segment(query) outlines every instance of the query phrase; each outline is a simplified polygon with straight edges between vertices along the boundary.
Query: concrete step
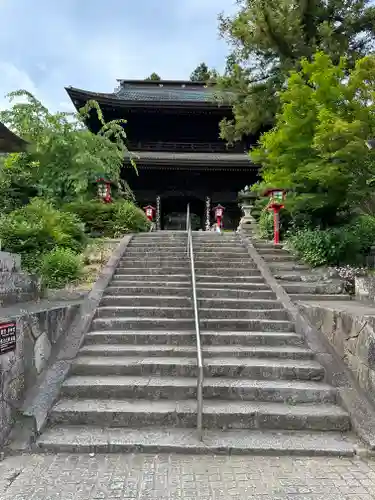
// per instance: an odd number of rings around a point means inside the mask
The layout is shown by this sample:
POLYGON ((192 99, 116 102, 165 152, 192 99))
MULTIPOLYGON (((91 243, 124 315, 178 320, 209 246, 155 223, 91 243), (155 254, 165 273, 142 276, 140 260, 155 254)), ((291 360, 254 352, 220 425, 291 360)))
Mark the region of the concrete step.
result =
MULTIPOLYGON (((105 399, 138 399, 155 400, 172 399, 180 401, 187 399, 197 399, 197 384, 193 377, 129 376, 71 376, 62 385, 61 398, 105 399)), ((214 399, 251 401, 274 402, 282 402, 291 404, 312 403, 320 404, 325 403, 336 404, 336 390, 331 386, 318 382, 310 382, 275 380, 256 380, 225 378, 213 378, 205 377, 203 384, 203 396, 204 400, 214 399)))
POLYGON ((224 310, 225 309, 233 309, 260 310, 279 309, 281 308, 280 303, 276 300, 272 300, 263 298, 259 299, 255 298, 245 298, 247 299, 237 297, 233 298, 217 298, 213 297, 207 298, 201 298, 201 294, 199 292, 198 297, 198 302, 199 308, 208 309, 212 308, 224 310))
POLYGON ((104 344, 119 344, 140 345, 140 346, 152 344, 157 345, 163 344, 172 345, 196 345, 196 334, 192 327, 190 330, 181 331, 165 330, 167 331, 133 330, 124 331, 118 330, 113 331, 107 330, 108 331, 95 330, 90 332, 85 335, 85 345, 104 344))
POLYGON ((135 259, 133 258, 129 258, 121 260, 117 269, 122 268, 157 268, 161 267, 166 269, 170 267, 186 267, 190 270, 190 262, 188 259, 179 257, 167 258, 169 257, 165 257, 160 259, 150 258, 139 258, 135 259))
POLYGON ((358 445, 352 436, 345 437, 339 432, 276 431, 256 430, 233 430, 229 431, 215 430, 204 431, 202 442, 196 433, 189 429, 167 428, 148 428, 143 430, 136 428, 111 428, 100 426, 59 426, 46 430, 37 440, 34 450, 43 452, 88 453, 137 453, 141 452, 153 454, 166 453, 203 454, 238 454, 288 456, 326 456, 349 457, 355 456, 358 445))
MULTIPOLYGON (((169 344, 163 345, 158 344, 152 345, 148 344, 144 345, 114 344, 89 344, 82 347, 79 352, 79 356, 137 356, 141 357, 162 356, 177 356, 181 357, 185 356, 189 357, 196 356, 196 347, 194 344, 190 345, 173 345, 169 344)), ((294 359, 313 359, 314 353, 306 347, 292 346, 244 346, 234 344, 230 345, 202 345, 202 351, 204 359, 211 357, 218 357, 222 356, 267 358, 294 359)))
MULTIPOLYGON (((153 296, 115 295, 105 295, 101 301, 100 307, 115 307, 142 308, 146 307, 155 308, 178 308, 182 307, 192 309, 192 297, 167 296, 151 295, 153 296)), ((259 299, 218 298, 203 298, 199 297, 198 302, 199 308, 206 309, 211 309, 223 311, 228 310, 265 310, 282 309, 279 302, 275 300, 259 299)))
POLYGON ((198 240, 195 238, 193 238, 193 247, 196 248, 203 247, 217 249, 223 248, 226 249, 226 248, 233 249, 231 248, 237 249, 237 248, 242 246, 240 240, 223 240, 219 241, 215 240, 210 241, 198 240))
POLYGON ((197 286, 197 294, 199 299, 226 299, 231 300, 235 299, 240 300, 262 300, 266 301, 270 299, 276 299, 276 294, 272 290, 265 285, 258 284, 253 286, 249 290, 249 286, 245 289, 235 289, 235 284, 233 289, 225 287, 221 287, 217 284, 215 288, 197 286))
POLYGON ((161 296, 156 294, 154 295, 120 295, 104 296, 100 303, 100 307, 107 306, 116 307, 120 306, 131 307, 182 307, 192 307, 192 298, 188 296, 177 296, 169 295, 161 296))
POLYGON ((154 282, 156 281, 160 283, 177 282, 184 281, 190 279, 190 275, 188 271, 182 275, 182 273, 178 274, 146 274, 142 275, 138 274, 134 275, 135 274, 122 274, 118 273, 113 276, 112 283, 120 281, 126 281, 133 282, 131 281, 146 282, 154 282))
POLYGON ((282 250, 283 250, 283 244, 278 244, 276 245, 271 241, 260 240, 256 238, 248 238, 257 249, 269 249, 270 253, 274 251, 276 252, 282 250))
POLYGON ((231 268, 239 268, 246 269, 257 268, 256 264, 250 259, 246 258, 247 259, 222 259, 218 263, 215 258, 214 262, 210 259, 205 259, 199 260, 195 259, 195 269, 204 268, 210 268, 217 269, 218 265, 220 270, 222 268, 228 269, 231 268))
POLYGON ((261 274, 257 267, 250 266, 245 268, 237 266, 229 267, 218 264, 216 266, 212 265, 208 268, 202 268, 202 266, 195 266, 196 274, 198 276, 217 276, 221 278, 223 277, 227 278, 244 279, 255 276, 260 278, 261 274))
MULTIPOLYGON (((193 316, 192 319, 156 317, 148 318, 129 316, 129 317, 100 318, 95 318, 92 323, 92 327, 93 331, 104 330, 166 330, 170 329, 175 330, 192 330, 194 323, 193 316)), ((285 320, 249 319, 241 319, 243 318, 231 319, 201 319, 200 324, 201 330, 240 331, 277 331, 294 332, 294 324, 290 321, 285 320)))
POLYGON ((130 249, 150 249, 161 250, 173 248, 178 249, 185 249, 186 251, 187 245, 187 238, 185 241, 175 242, 170 241, 150 242, 130 242, 127 248, 130 249))
POLYGON ((158 275, 164 276, 175 275, 188 275, 191 273, 189 265, 184 266, 174 267, 170 264, 171 265, 147 267, 125 266, 118 266, 115 272, 115 276, 136 275, 158 275))
POLYGON ((235 308, 231 309, 227 308, 207 308, 199 307, 199 317, 203 320, 209 318, 213 319, 218 318, 233 319, 237 318, 242 319, 265 319, 286 320, 290 319, 290 313, 279 305, 277 309, 249 309, 245 308, 243 309, 235 308))
MULTIPOLYGON (((85 336, 85 345, 105 344, 158 345, 162 344, 171 345, 196 345, 196 333, 192 326, 190 330, 182 331, 164 330, 166 331, 132 330, 96 330, 88 332, 85 336)), ((303 338, 299 335, 293 332, 265 332, 211 331, 207 330, 201 332, 202 345, 213 346, 233 345, 252 346, 302 346, 304 342, 303 338)))
POLYGON ((285 281, 289 282, 293 282, 300 283, 298 282, 313 283, 321 283, 330 282, 321 278, 323 277, 310 271, 312 270, 306 271, 300 271, 294 270, 296 271, 283 271, 273 272, 274 277, 281 282, 281 283, 285 281))
POLYGON ((196 280, 196 285, 198 290, 205 288, 207 289, 211 289, 232 290, 239 291, 243 290, 245 292, 265 291, 272 292, 270 286, 263 281, 258 280, 258 278, 254 278, 250 280, 244 280, 240 281, 233 278, 225 278, 221 280, 217 280, 217 277, 210 277, 208 280, 207 277, 202 277, 196 280))
MULTIPOLYGON (((316 404, 288 405, 281 403, 230 401, 210 400, 203 403, 203 427, 210 429, 216 428, 223 429, 253 429, 339 431, 344 432, 350 430, 350 421, 346 412, 336 405, 325 404, 320 405, 316 404)), ((195 428, 197 415, 197 400, 172 401, 168 400, 149 401, 145 400, 125 400, 61 399, 52 409, 49 419, 50 424, 55 425, 68 423, 72 425, 96 425, 112 427, 132 427, 167 426, 172 427, 195 428)))
POLYGON ((288 253, 281 253, 283 254, 277 253, 270 253, 267 251, 262 251, 258 250, 258 252, 261 256, 266 262, 274 262, 278 261, 279 262, 295 262, 296 258, 288 253))
POLYGON ((135 279, 120 279, 112 280, 110 286, 105 290, 110 291, 115 289, 119 289, 123 292, 125 288, 129 290, 134 289, 139 289, 139 288, 151 290, 157 288, 160 290, 165 290, 165 292, 169 294, 172 289, 184 289, 182 290, 191 289, 191 280, 185 277, 179 281, 161 281, 156 278, 158 277, 154 277, 148 281, 139 281, 135 279))
MULTIPOLYGON (((317 362, 313 360, 243 357, 230 356, 226 357, 213 357, 204 359, 204 375, 208 377, 227 377, 236 378, 240 375, 243 378, 275 380, 281 379, 288 380, 321 381, 325 374, 323 367, 317 362)), ((155 375, 189 377, 197 377, 198 373, 196 358, 185 356, 179 357, 175 356, 153 356, 149 357, 127 356, 79 356, 73 362, 70 374, 79 375, 96 375, 100 376, 107 375, 155 375)))
POLYGON ((347 294, 290 294, 290 298, 294 301, 302 301, 300 302, 309 301, 315 301, 319 302, 324 301, 351 301, 351 296, 347 294))
POLYGON ((202 330, 217 330, 224 331, 222 330, 231 331, 277 331, 294 332, 294 324, 290 321, 285 320, 265 319, 225 319, 221 318, 219 319, 200 319, 200 326, 202 330))
POLYGON ((240 247, 235 250, 229 251, 221 249, 213 250, 215 249, 208 249, 203 247, 201 248, 193 248, 194 254, 197 260, 204 258, 207 258, 215 256, 217 258, 225 258, 242 259, 249 258, 248 252, 244 249, 240 247))
POLYGON ((245 285, 249 283, 251 284, 258 283, 264 283, 264 279, 258 271, 253 271, 253 274, 248 274, 245 276, 242 275, 238 276, 232 276, 227 272, 223 271, 223 273, 219 270, 217 274, 212 273, 212 275, 208 274, 202 274, 197 271, 196 275, 196 279, 197 285, 203 283, 214 283, 212 282, 221 283, 226 283, 227 286, 228 282, 236 282, 236 287, 240 284, 245 285))
POLYGON ((149 296, 157 296, 161 297, 176 296, 184 298, 191 295, 191 284, 187 282, 185 286, 180 286, 176 283, 167 287, 162 284, 151 286, 144 284, 141 286, 120 286, 118 282, 115 283, 105 289, 104 297, 121 296, 129 296, 129 297, 142 295, 149 296))
POLYGON ((277 274, 284 273, 293 272, 297 271, 302 272, 305 274, 312 270, 309 266, 296 263, 292 262, 269 262, 268 265, 272 272, 277 274))
POLYGON ((193 314, 191 319, 154 317, 150 318, 136 317, 128 316, 130 317, 102 318, 95 318, 92 323, 92 329, 94 330, 166 330, 170 329, 175 330, 191 330, 194 326, 193 314))
POLYGON ((192 319, 194 314, 192 306, 185 307, 145 306, 141 307, 127 306, 100 306, 96 312, 96 318, 124 318, 128 317, 139 318, 151 318, 155 317, 160 318, 192 319))
POLYGON ((334 282, 330 283, 325 283, 317 282, 313 283, 301 282, 292 282, 280 281, 280 283, 288 294, 320 294, 324 295, 329 294, 340 294, 343 290, 343 284, 334 282))
POLYGON ((133 247, 127 248, 125 254, 124 252, 123 258, 144 257, 156 255, 160 258, 171 256, 187 256, 187 247, 180 246, 182 247, 164 247, 156 248, 152 247, 148 248, 144 247, 133 247))

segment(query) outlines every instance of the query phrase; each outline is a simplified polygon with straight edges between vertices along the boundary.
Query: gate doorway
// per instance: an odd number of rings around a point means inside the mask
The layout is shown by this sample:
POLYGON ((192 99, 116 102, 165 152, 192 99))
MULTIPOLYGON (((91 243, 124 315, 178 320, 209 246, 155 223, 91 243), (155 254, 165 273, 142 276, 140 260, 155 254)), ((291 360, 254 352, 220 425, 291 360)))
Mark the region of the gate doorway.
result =
POLYGON ((190 204, 190 209, 192 230, 197 230, 204 229, 205 207, 204 201, 194 197, 182 196, 170 196, 161 198, 161 228, 165 230, 177 230, 186 231, 186 217, 187 205, 190 204))

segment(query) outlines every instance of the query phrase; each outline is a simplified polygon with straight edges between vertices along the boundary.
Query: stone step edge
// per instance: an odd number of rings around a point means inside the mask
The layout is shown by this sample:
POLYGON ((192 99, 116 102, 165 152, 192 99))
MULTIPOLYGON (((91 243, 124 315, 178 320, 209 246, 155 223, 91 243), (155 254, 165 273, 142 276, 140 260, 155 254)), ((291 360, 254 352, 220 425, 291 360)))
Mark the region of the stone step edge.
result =
POLYGON ((32 451, 41 452, 92 453, 120 453, 133 452, 156 453, 211 454, 240 454, 314 456, 324 456, 353 457, 361 452, 361 447, 351 435, 338 433, 330 431, 324 432, 305 432, 301 431, 287 432, 258 431, 252 430, 240 431, 203 431, 201 441, 195 429, 130 429, 102 428, 91 426, 59 426, 47 430, 37 439, 32 451))
MULTIPOLYGON (((116 375, 75 375, 71 374, 64 382, 62 387, 93 386, 116 387, 128 386, 141 387, 152 387, 156 389, 163 387, 174 387, 197 388, 197 383, 196 379, 192 377, 152 375, 137 376, 129 375, 114 376, 116 375)), ((290 380, 278 379, 274 380, 264 379, 237 379, 226 377, 204 377, 203 383, 203 387, 207 387, 251 389, 264 389, 286 390, 291 389, 304 391, 307 390, 336 392, 336 388, 330 385, 320 381, 312 381, 290 380)))
MULTIPOLYGON (((120 399, 72 399, 64 397, 58 400, 51 411, 51 416, 60 414, 80 412, 98 414, 146 414, 150 413, 161 414, 179 413, 193 415, 197 413, 197 399, 190 399, 178 401, 174 400, 120 399)), ((300 418, 319 417, 324 419, 328 417, 335 418, 349 417, 347 412, 340 405, 333 403, 307 403, 287 404, 283 402, 272 402, 212 399, 205 399, 203 403, 203 415, 229 415, 234 414, 250 416, 268 415, 300 418)))

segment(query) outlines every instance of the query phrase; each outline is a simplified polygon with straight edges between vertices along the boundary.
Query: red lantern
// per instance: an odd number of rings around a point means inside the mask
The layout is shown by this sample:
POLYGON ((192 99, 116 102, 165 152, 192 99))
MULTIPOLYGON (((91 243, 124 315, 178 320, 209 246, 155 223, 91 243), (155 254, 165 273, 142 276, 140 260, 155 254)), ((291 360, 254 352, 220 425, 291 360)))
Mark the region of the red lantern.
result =
POLYGON ((284 203, 286 195, 286 191, 282 189, 270 188, 264 192, 264 196, 269 196, 270 198, 269 204, 267 206, 268 209, 273 211, 274 215, 274 244, 279 244, 280 238, 280 224, 279 213, 282 208, 284 208, 284 203))
POLYGON ((101 200, 105 203, 110 203, 112 202, 111 191, 111 182, 103 178, 99 178, 97 181, 98 185, 98 195, 101 200))
POLYGON ((156 208, 150 205, 149 205, 145 207, 144 208, 146 216, 150 222, 152 222, 156 211, 156 208))
POLYGON ((222 221, 225 208, 219 204, 213 209, 214 211, 215 217, 217 225, 220 229, 222 226, 222 221))

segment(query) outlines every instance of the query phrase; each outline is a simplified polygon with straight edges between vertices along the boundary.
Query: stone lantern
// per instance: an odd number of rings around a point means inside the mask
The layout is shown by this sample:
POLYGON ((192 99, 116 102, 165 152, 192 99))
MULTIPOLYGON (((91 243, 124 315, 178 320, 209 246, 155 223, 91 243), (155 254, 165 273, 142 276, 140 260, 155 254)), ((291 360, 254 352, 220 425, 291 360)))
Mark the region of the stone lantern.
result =
POLYGON ((254 207, 254 203, 257 197, 255 193, 250 190, 249 186, 245 186, 245 188, 238 193, 238 204, 242 211, 243 216, 242 217, 239 224, 239 229, 245 225, 250 225, 255 222, 251 214, 251 212, 254 207))

